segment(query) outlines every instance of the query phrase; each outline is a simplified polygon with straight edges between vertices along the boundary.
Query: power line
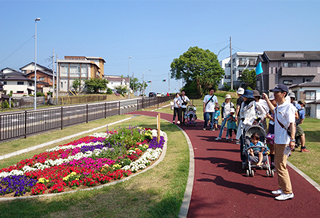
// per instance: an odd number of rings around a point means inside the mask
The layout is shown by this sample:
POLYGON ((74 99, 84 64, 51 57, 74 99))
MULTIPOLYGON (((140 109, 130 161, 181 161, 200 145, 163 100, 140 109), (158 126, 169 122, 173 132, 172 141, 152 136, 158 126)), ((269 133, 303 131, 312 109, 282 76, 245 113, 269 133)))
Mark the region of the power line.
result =
POLYGON ((31 37, 23 44, 17 49, 2 61, 0 63, 1 64, 10 57, 21 48, 26 44, 33 38, 34 38, 34 35, 31 37))

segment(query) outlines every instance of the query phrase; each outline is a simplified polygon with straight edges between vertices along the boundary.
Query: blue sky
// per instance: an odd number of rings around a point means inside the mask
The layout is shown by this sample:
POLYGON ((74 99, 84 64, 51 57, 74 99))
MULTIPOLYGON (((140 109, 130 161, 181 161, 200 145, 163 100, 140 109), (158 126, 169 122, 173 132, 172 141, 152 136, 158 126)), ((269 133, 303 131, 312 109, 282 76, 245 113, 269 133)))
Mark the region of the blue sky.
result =
MULTIPOLYGON (((258 52, 277 50, 315 50, 320 51, 320 15, 319 11, 320 1, 314 0, 293 1, 285 0, 257 0, 253 1, 237 0, 186 1, 182 0, 116 1, 100 1, 96 0, 86 1, 51 1, 47 0, 37 1, 22 0, 18 1, 12 0, 8 1, 0 0, 0 69, 7 67, 18 69, 28 63, 34 61, 34 19, 40 16, 41 20, 37 25, 38 50, 37 63, 51 68, 50 57, 54 48, 59 58, 74 55, 103 57, 106 61, 105 68, 105 75, 128 75, 128 60, 130 55, 130 73, 140 80, 145 70, 145 80, 152 80, 152 90, 156 92, 168 92, 168 83, 160 81, 168 78, 171 62, 185 52, 189 47, 194 46, 210 50, 216 54, 229 43, 229 37, 232 36, 233 53, 241 51, 258 52)), ((170 92, 177 92, 179 88, 179 82, 171 79, 170 86, 170 92)), ((225 49, 219 53, 219 60, 226 58, 229 54, 229 49, 225 49)), ((145 92, 151 91, 149 86, 145 92)))

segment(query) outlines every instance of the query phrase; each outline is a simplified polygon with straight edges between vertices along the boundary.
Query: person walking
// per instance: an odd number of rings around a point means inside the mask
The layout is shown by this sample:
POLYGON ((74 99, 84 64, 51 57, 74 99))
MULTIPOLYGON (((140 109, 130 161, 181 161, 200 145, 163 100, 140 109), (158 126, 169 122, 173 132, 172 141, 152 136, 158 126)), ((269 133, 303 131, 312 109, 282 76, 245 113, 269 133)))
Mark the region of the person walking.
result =
MULTIPOLYGON (((226 118, 230 113, 231 109, 234 108, 234 104, 231 101, 231 95, 229 94, 228 93, 225 97, 225 102, 222 103, 221 108, 221 115, 222 121, 220 129, 219 136, 214 140, 219 140, 221 139, 224 128, 227 122, 226 118)), ((226 131, 226 138, 228 141, 229 137, 229 131, 226 131)))
MULTIPOLYGON (((275 122, 274 118, 274 113, 271 112, 269 108, 269 111, 267 115, 265 117, 269 119, 268 132, 266 139, 267 137, 267 142, 269 146, 270 151, 271 169, 273 169, 275 168, 274 159, 274 153, 275 155, 274 146, 274 128, 275 122)), ((276 101, 274 97, 274 94, 272 93, 269 98, 270 101, 275 108, 276 106, 276 101)))
MULTIPOLYGON (((177 92, 173 101, 174 103, 174 109, 173 120, 173 124, 175 124, 175 123, 176 116, 177 114, 179 119, 180 109, 180 97, 179 99, 180 94, 178 93, 177 92)), ((180 124, 180 122, 178 118, 177 124, 180 124)))
MULTIPOLYGON (((243 101, 244 101, 242 96, 244 93, 244 89, 240 87, 241 88, 238 88, 237 92, 238 98, 236 104, 236 108, 235 119, 237 122, 238 127, 240 123, 240 120, 238 118, 240 114, 240 108, 243 101)), ((239 139, 238 141, 237 139, 236 144, 240 144, 239 139)))
POLYGON ((185 114, 187 105, 190 101, 188 97, 185 95, 185 91, 181 91, 180 100, 180 115, 179 120, 184 126, 185 124, 185 118, 186 120, 185 114))
POLYGON ((286 101, 286 97, 289 92, 287 86, 282 84, 278 84, 275 88, 270 90, 274 95, 277 105, 276 107, 273 106, 266 93, 263 93, 263 97, 267 102, 270 109, 275 115, 275 122, 274 131, 275 135, 274 139, 275 153, 275 165, 276 171, 278 175, 278 190, 270 192, 273 194, 278 196, 274 198, 277 200, 285 200, 292 199, 294 196, 292 189, 291 182, 287 167, 286 165, 288 156, 285 152, 286 146, 292 150, 295 146, 295 108, 290 102, 286 101), (289 136, 288 130, 290 130, 290 134, 289 136))
POLYGON ((206 130, 208 124, 209 118, 210 120, 210 130, 213 130, 213 121, 215 109, 216 106, 219 106, 218 100, 216 96, 214 94, 214 88, 210 88, 209 90, 209 94, 204 97, 203 104, 203 111, 205 120, 203 130, 206 130))

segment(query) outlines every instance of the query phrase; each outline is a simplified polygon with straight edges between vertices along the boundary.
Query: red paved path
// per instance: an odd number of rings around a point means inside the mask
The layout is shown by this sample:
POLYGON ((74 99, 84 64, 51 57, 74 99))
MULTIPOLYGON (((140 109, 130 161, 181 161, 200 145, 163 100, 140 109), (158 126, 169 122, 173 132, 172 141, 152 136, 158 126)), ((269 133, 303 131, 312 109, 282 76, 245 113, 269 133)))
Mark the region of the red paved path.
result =
MULTIPOLYGON (((276 201, 270 191, 277 189, 277 175, 273 178, 265 176, 265 170, 256 170, 254 177, 245 177, 245 171, 241 169, 239 146, 233 142, 221 141, 217 142, 214 140, 218 135, 218 131, 213 132, 208 130, 202 131, 203 121, 198 121, 198 127, 190 127, 180 126, 188 135, 192 143, 194 149, 195 163, 195 170, 194 183, 190 205, 188 213, 188 217, 320 217, 320 192, 301 176, 288 166, 295 197, 291 200, 283 201, 276 201)), ((157 112, 140 111, 131 113, 151 116, 156 116, 157 112)), ((173 115, 162 113, 160 118, 171 121, 173 115)))

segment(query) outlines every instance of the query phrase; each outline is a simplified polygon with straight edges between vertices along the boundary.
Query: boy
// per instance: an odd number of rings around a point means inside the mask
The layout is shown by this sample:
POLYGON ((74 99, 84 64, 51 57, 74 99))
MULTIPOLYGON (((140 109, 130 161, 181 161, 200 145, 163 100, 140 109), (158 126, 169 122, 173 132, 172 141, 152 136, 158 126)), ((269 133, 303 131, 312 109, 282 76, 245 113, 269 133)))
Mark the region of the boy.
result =
POLYGON ((211 130, 214 131, 216 130, 214 129, 218 130, 218 121, 220 116, 220 112, 219 107, 217 104, 215 107, 214 119, 213 120, 214 128, 211 130))
POLYGON ((227 124, 227 131, 228 131, 230 136, 229 141, 232 141, 232 129, 234 132, 236 136, 237 132, 237 126, 235 116, 235 110, 236 109, 232 108, 230 110, 229 116, 228 114, 226 118, 227 124))
POLYGON ((253 155, 258 154, 258 163, 255 165, 260 166, 262 166, 263 156, 265 154, 267 154, 268 150, 269 150, 267 146, 266 148, 260 140, 260 135, 257 133, 253 133, 251 136, 251 138, 250 147, 255 146, 260 146, 261 148, 258 147, 252 148, 249 149, 249 153, 251 156, 255 156, 253 155))

